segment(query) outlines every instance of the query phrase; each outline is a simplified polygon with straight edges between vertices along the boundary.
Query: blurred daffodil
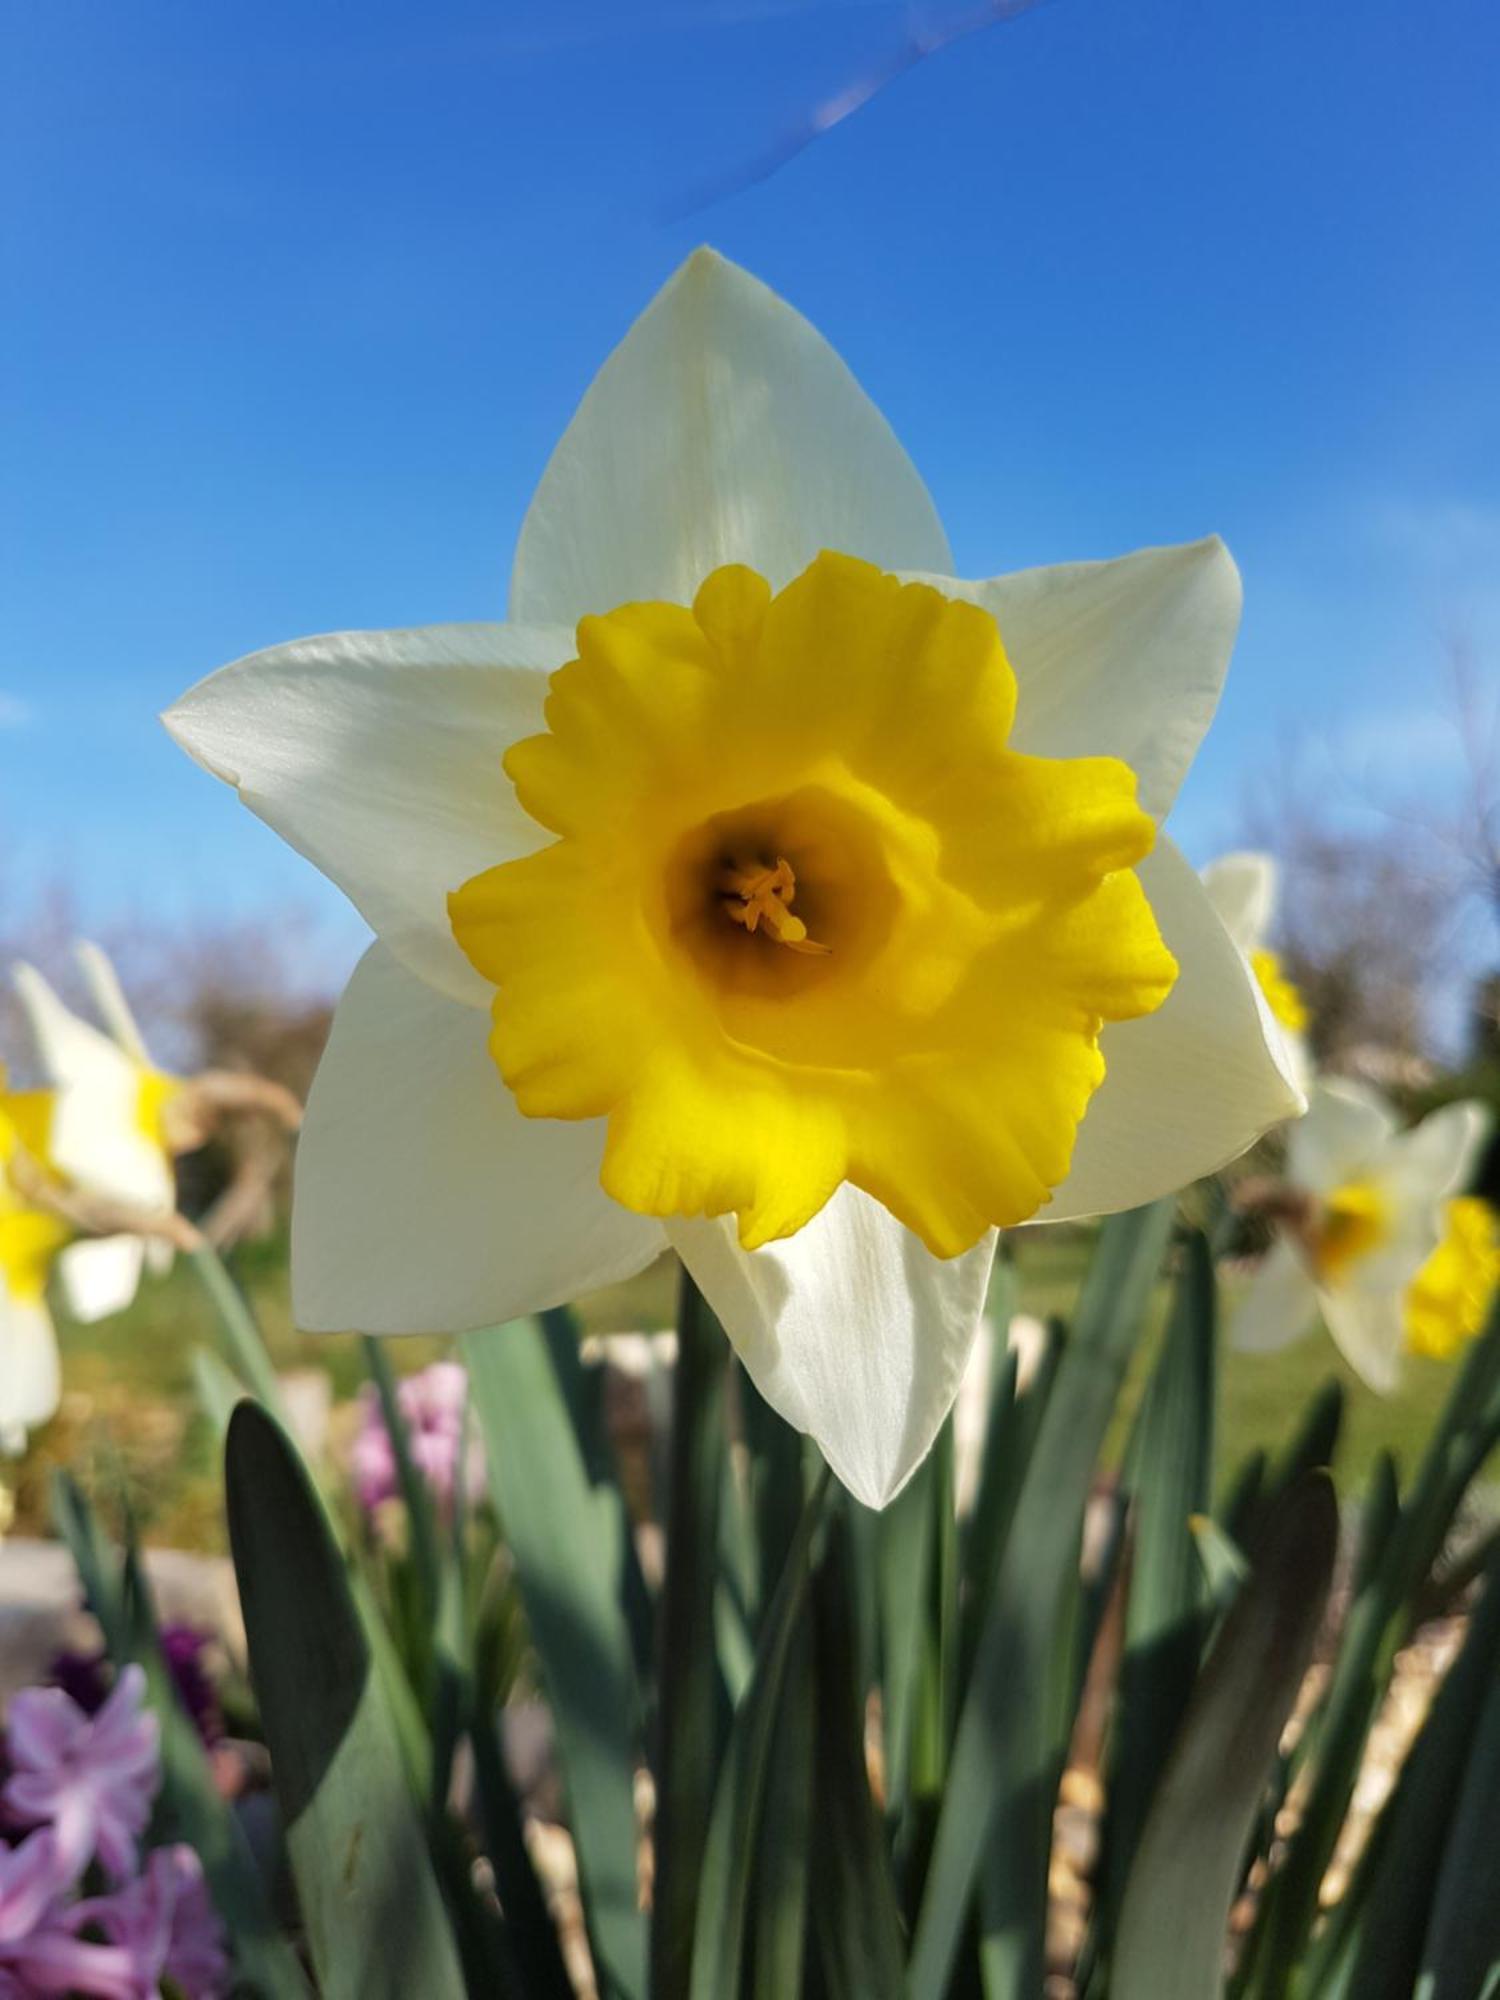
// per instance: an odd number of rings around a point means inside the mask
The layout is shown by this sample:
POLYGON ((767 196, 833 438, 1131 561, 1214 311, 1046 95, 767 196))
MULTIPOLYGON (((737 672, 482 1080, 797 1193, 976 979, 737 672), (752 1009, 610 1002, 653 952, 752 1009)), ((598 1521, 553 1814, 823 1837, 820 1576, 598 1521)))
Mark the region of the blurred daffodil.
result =
POLYGON ((273 648, 211 676, 166 717, 176 739, 348 892, 379 935, 341 1002, 301 1142, 293 1227, 294 1308, 304 1327, 388 1331, 484 1326, 630 1275, 672 1244, 706 1294, 762 1391, 866 1501, 886 1501, 920 1460, 953 1399, 985 1295, 996 1225, 1094 1214, 1144 1202, 1219 1166, 1301 1107, 1264 1000, 1192 871, 1158 829, 1212 714, 1238 622, 1239 579, 1218 541, 976 582, 958 581, 930 498, 886 424, 814 329, 749 275, 702 251, 679 272, 606 364, 553 456, 521 530, 509 624, 341 635, 273 648))
POLYGON ((1224 855, 1201 871, 1204 885, 1221 922, 1249 965, 1281 1033, 1292 1073, 1304 1090, 1312 1071, 1305 1038, 1311 1018, 1304 997, 1286 972, 1279 953, 1268 944, 1274 918, 1277 892, 1277 866, 1271 855, 1246 851, 1224 855))
POLYGON ((1353 1082, 1324 1080, 1314 1086, 1307 1115, 1289 1131, 1286 1182, 1264 1205, 1281 1223, 1277 1240, 1260 1267, 1232 1326, 1232 1340, 1239 1348, 1266 1351, 1280 1348, 1311 1332, 1320 1315, 1347 1361, 1374 1390, 1389 1394, 1397 1385, 1407 1337, 1411 1289, 1441 1240, 1446 1204, 1468 1177, 1486 1123, 1481 1107, 1468 1102, 1447 1106, 1405 1132, 1377 1094, 1353 1082))
POLYGON ((1405 1304, 1407 1345, 1413 1353, 1440 1360, 1450 1360, 1481 1332, 1500 1286, 1500 1218, 1487 1200, 1467 1194, 1446 1202, 1442 1237, 1409 1286, 1405 1304))
POLYGON ((46 1288, 56 1259, 74 1233, 58 1215, 37 1202, 37 1187, 47 1176, 46 1148, 52 1110, 52 1094, 44 1091, 0 1091, 0 1451, 13 1454, 22 1448, 29 1431, 53 1416, 60 1398, 60 1368, 53 1324, 46 1300, 46 1288))
POLYGON ((52 1092, 53 1112, 47 1151, 50 1165, 68 1190, 94 1206, 90 1216, 101 1221, 116 1209, 148 1227, 125 1229, 81 1241, 67 1254, 59 1270, 70 1310, 78 1320, 93 1321, 122 1310, 136 1292, 144 1263, 161 1270, 171 1262, 170 1224, 175 1212, 175 1176, 168 1118, 183 1086, 153 1063, 112 965, 96 945, 82 944, 76 949, 79 967, 107 1034, 72 1012, 38 971, 27 964, 16 967, 15 982, 52 1092))

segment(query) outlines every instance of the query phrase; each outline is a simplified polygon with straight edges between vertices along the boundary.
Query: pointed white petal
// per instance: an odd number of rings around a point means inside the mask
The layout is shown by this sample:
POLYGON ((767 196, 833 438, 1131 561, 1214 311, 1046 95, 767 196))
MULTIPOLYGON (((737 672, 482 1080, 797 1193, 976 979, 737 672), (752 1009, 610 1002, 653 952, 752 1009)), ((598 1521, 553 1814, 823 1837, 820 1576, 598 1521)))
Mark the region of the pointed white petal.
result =
POLYGON ((156 1214, 173 1206, 176 1191, 171 1163, 146 1132, 141 1116, 142 1068, 106 1036, 70 1012, 36 970, 22 963, 13 976, 46 1071, 57 1092, 49 1149, 53 1166, 84 1189, 156 1214))
POLYGON ((837 1475, 858 1499, 877 1509, 891 1500, 923 1459, 955 1398, 982 1312, 995 1245, 993 1234, 961 1258, 940 1261, 871 1198, 846 1184, 811 1223, 793 1237, 749 1253, 740 1249, 732 1219, 676 1219, 667 1225, 673 1242, 763 1396, 794 1427, 812 1436, 837 1475))
POLYGON ((113 965, 101 948, 88 940, 79 940, 75 945, 75 956, 100 1018, 121 1050, 143 1066, 150 1066, 152 1059, 113 965))
POLYGON ((311 1331, 454 1332, 489 1325, 559 1303, 639 1271, 666 1247, 660 1225, 618 1208, 598 1187, 602 1125, 522 1118, 489 1056, 485 1015, 439 995, 378 943, 364 955, 343 997, 310 1095, 296 1162, 292 1232, 293 1308, 297 1324, 311 1331))
POLYGON ((136 1296, 144 1263, 145 1243, 139 1236, 121 1235, 115 1237, 79 1240, 62 1251, 56 1266, 68 1309, 75 1321, 92 1324, 124 1310, 136 1296))
POLYGON ((1295 1186, 1325 1196, 1341 1185, 1367 1176, 1382 1162, 1397 1127, 1393 1112, 1379 1094, 1363 1084, 1347 1079, 1327 1079, 1317 1082, 1310 1093, 1308 1113, 1291 1132, 1288 1143, 1288 1178, 1295 1186))
POLYGON ((1114 755, 1137 773, 1141 804, 1159 818, 1166 815, 1217 706, 1239 622, 1242 595, 1238 573, 1223 543, 1215 537, 1196 543, 1138 552, 1115 560, 1032 569, 981 581, 958 581, 936 574, 927 579, 945 593, 981 603, 995 616, 1019 688, 1012 742, 1021 752, 1052 757, 1114 755))
POLYGON ((225 667, 190 690, 162 719, 175 740, 211 773, 237 788, 243 801, 337 884, 386 943, 424 978, 473 1005, 488 1006, 493 991, 469 965, 450 935, 445 898, 479 871, 535 849, 546 837, 519 805, 500 761, 514 740, 542 729, 546 679, 572 653, 572 632, 524 630, 513 626, 469 625, 406 631, 337 634, 272 648, 225 667))
POLYGON ((24 1447, 26 1433, 47 1421, 56 1412, 61 1396, 60 1360, 51 1318, 44 1301, 11 1297, 0 1281, 0 1448, 14 1453, 24 1447))
POLYGON ((600 370, 545 471, 523 525, 512 579, 511 616, 522 621, 566 624, 641 598, 690 603, 705 574, 723 563, 748 563, 779 589, 827 547, 894 568, 948 570, 952 563, 940 523, 923 483, 885 421, 832 348, 801 316, 760 282, 709 250, 700 250, 679 269, 600 370))
POLYGON ((1165 1195, 1228 1164, 1271 1127, 1298 1115, 1304 1103, 1288 1072, 1286 1054, 1257 983, 1212 910, 1200 879, 1167 837, 1161 836, 1139 871, 1165 940, 1179 963, 1179 977, 1165 1004, 1152 1016, 1108 1026, 1100 1039, 1107 1072, 1080 1126, 1071 1173, 1036 1219, 1048 1222, 1114 1212, 1165 1195))
POLYGON ((1299 1255, 1285 1239, 1278 1239, 1262 1260, 1229 1324, 1229 1340, 1234 1349, 1267 1353, 1297 1342, 1311 1331, 1317 1317, 1318 1301, 1314 1284, 1299 1255))
POLYGON ((1404 1289, 1363 1285, 1321 1290, 1319 1300, 1326 1326, 1343 1356, 1368 1387, 1382 1395, 1392 1395, 1400 1384, 1405 1334, 1404 1289))
POLYGON ((1447 1105, 1425 1117, 1417 1127, 1393 1140, 1387 1172, 1391 1185, 1408 1199, 1439 1203, 1467 1188, 1490 1125, 1490 1116, 1485 1107, 1471 1099, 1447 1105))
POLYGON ((1277 872, 1275 861, 1267 853, 1237 852, 1222 856, 1203 869, 1202 878, 1211 903, 1234 943, 1246 956, 1263 947, 1269 932, 1276 902, 1277 872))

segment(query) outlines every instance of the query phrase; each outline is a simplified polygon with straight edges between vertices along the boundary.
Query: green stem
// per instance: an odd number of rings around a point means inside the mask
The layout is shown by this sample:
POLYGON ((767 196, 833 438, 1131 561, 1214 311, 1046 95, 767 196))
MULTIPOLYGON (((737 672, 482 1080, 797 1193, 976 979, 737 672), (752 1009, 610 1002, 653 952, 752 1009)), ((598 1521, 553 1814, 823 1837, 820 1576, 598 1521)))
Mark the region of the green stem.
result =
POLYGON ((217 1314, 227 1358, 246 1387, 271 1411, 285 1422, 285 1413, 280 1387, 263 1334, 244 1296, 215 1250, 205 1239, 186 1254, 217 1314))
POLYGON ((715 1646, 714 1605, 718 1577, 721 1501, 725 1484, 725 1401, 730 1349, 727 1340, 685 1270, 681 1281, 667 1545, 667 1569, 660 1605, 656 1849, 656 1872, 652 1932, 652 1991, 657 2000, 683 2000, 689 1989, 699 1882, 721 1753, 725 1705, 715 1646))

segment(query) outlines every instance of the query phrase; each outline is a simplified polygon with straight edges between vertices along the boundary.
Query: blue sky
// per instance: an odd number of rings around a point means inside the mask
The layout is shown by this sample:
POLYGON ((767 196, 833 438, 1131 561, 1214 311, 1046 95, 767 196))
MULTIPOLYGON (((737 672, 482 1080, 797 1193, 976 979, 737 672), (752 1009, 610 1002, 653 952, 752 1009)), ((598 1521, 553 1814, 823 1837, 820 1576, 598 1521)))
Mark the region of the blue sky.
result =
POLYGON ((781 289, 835 341, 892 420, 937 496, 962 568, 977 573, 1222 531, 1246 574, 1247 618, 1223 711, 1179 809, 1178 832, 1199 860, 1235 835, 1247 779, 1295 742, 1350 782, 1443 789, 1454 763, 1441 715, 1449 635, 1500 661, 1500 154, 1493 128, 1500 18, 1485 0, 1056 0, 926 63, 768 180, 691 217, 673 213, 899 44, 912 16, 896 5, 785 0, 428 0, 256 0, 0 0, 4 447, 0 457, 0 887, 11 896, 42 871, 70 876, 91 919, 293 909, 324 917, 320 950, 341 966, 359 939, 331 890, 170 746, 154 714, 200 674, 255 647, 316 630, 502 616, 515 529, 548 451, 601 358, 679 259, 706 238, 781 289))

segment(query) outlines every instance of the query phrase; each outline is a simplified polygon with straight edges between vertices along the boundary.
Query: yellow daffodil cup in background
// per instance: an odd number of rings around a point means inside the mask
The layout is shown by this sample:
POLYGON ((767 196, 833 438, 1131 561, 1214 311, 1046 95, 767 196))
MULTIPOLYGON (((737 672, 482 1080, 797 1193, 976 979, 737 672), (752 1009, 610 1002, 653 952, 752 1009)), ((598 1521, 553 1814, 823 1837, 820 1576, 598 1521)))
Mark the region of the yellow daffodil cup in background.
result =
POLYGON ((673 277, 601 370, 549 463, 520 532, 508 622, 315 637, 257 653, 202 681, 165 718, 177 741, 346 891, 377 933, 340 1004, 300 1145, 293 1223, 293 1312, 306 1329, 456 1331, 504 1321, 624 1277, 675 1247, 770 1404, 818 1444, 853 1493, 878 1506, 902 1487, 952 1404, 984 1300, 997 1227, 1118 1211, 1215 1171, 1303 1103, 1261 984, 1161 825, 1213 714, 1240 616, 1238 574, 1218 540, 977 580, 958 579, 932 499, 888 426, 826 341, 763 284, 706 250, 673 277))

